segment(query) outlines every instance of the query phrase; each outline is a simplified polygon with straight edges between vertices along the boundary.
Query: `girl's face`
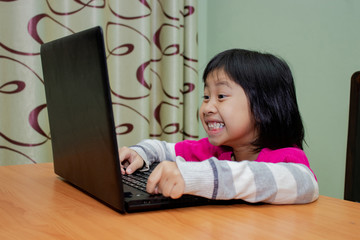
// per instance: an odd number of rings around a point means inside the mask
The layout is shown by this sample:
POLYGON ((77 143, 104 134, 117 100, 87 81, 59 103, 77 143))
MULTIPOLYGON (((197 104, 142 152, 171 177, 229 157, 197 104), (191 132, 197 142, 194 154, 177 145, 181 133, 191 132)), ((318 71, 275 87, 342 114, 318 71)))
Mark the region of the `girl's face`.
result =
POLYGON ((208 75, 205 82, 204 93, 204 99, 200 109, 200 118, 204 128, 208 135, 208 139, 213 145, 218 146, 225 145, 233 148, 234 151, 252 148, 251 143, 257 138, 257 132, 255 129, 255 122, 252 115, 248 99, 242 87, 233 81, 222 69, 218 70, 215 70, 208 75))

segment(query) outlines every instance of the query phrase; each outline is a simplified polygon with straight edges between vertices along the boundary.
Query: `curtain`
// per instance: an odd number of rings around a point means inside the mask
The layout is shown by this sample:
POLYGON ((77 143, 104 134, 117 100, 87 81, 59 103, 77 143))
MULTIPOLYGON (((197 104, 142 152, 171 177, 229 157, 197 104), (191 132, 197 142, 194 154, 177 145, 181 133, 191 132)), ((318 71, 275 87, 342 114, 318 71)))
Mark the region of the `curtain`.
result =
POLYGON ((52 162, 51 141, 39 50, 41 44, 98 25, 102 26, 104 34, 117 138, 119 147, 132 145, 146 138, 154 138, 171 142, 176 142, 185 139, 196 139, 198 134, 198 115, 197 28, 197 0, 20 0, 0 0, 0 165, 52 162))

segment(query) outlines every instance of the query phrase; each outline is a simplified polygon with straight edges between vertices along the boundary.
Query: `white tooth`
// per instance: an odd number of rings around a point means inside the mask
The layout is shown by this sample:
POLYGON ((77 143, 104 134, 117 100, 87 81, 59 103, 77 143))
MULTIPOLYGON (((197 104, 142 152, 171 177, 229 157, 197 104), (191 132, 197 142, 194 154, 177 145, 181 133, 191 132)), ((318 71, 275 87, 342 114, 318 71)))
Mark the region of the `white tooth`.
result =
POLYGON ((213 123, 208 123, 208 127, 211 129, 216 129, 223 128, 224 127, 224 123, 220 123, 212 122, 213 123))

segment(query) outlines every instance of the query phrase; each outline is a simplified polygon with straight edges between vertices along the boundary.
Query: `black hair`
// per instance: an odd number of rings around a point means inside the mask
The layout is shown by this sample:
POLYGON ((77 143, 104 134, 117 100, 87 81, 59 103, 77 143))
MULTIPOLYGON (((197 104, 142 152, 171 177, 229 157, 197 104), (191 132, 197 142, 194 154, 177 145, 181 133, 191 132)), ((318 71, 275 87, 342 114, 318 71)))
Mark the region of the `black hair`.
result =
POLYGON ((258 137, 252 144, 254 147, 254 151, 259 151, 264 148, 277 149, 287 147, 295 147, 303 148, 304 134, 304 129, 297 102, 294 81, 291 71, 287 63, 283 60, 271 54, 241 49, 231 49, 220 53, 213 58, 206 67, 203 74, 203 80, 205 84, 208 75, 215 70, 222 70, 234 81, 242 87, 248 98, 250 104, 250 108, 255 121, 255 127, 258 132, 258 137))

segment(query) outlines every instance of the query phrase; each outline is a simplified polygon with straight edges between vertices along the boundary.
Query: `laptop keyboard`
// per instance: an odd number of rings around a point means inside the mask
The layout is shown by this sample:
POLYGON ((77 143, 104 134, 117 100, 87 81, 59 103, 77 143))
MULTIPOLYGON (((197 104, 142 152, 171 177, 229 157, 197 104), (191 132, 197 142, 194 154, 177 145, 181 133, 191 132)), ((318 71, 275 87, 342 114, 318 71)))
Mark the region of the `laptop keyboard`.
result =
POLYGON ((155 163, 150 167, 149 171, 143 171, 145 172, 137 171, 132 174, 128 175, 123 175, 122 178, 123 183, 130 186, 142 191, 146 192, 146 188, 147 180, 153 170, 157 165, 157 163, 155 163))

